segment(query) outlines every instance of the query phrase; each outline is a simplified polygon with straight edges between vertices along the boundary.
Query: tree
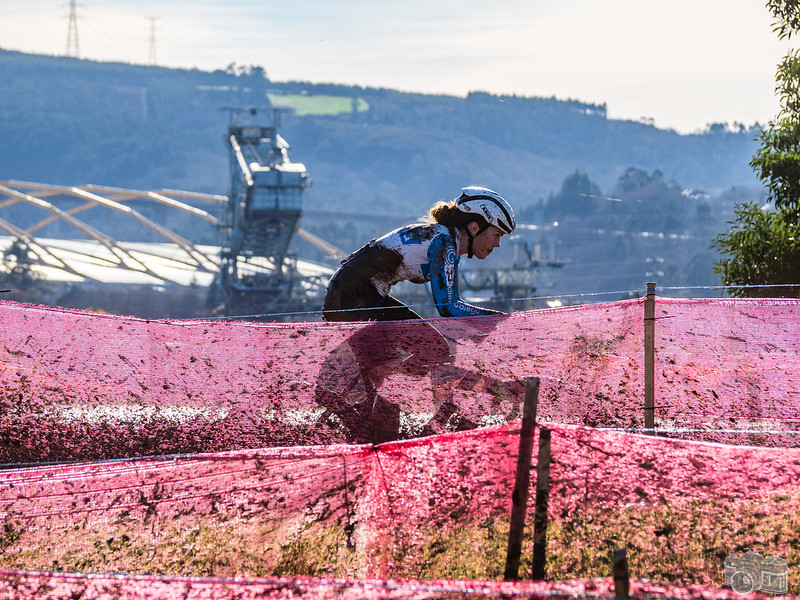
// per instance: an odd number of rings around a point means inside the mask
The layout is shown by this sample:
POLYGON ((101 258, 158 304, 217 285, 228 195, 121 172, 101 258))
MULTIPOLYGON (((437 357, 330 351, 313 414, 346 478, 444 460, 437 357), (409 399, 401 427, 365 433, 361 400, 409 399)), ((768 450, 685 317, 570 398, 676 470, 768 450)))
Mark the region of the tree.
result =
POLYGON ((775 122, 770 123, 760 134, 761 145, 750 163, 756 174, 766 186, 769 200, 777 207, 800 204, 800 51, 791 51, 778 66, 776 78, 777 84, 776 91, 781 101, 781 110, 775 122))
POLYGON ((731 254, 733 258, 724 258, 716 263, 715 273, 722 273, 722 285, 750 286, 746 288, 733 290, 732 295, 743 297, 764 297, 781 296, 800 297, 800 226, 797 208, 780 208, 774 211, 766 210, 752 203, 736 205, 732 230, 718 236, 715 245, 725 252, 731 254), (781 285, 785 288, 761 287, 760 284, 781 285))
POLYGON ((650 174, 645 170, 630 166, 618 180, 612 194, 624 195, 655 185, 664 186, 663 173, 657 169, 650 174))
POLYGON ((696 202, 684 196, 680 186, 664 181, 663 172, 657 169, 651 173, 636 167, 629 167, 619 179, 611 192, 611 197, 617 201, 611 203, 609 212, 621 219, 616 226, 630 233, 637 231, 646 231, 662 233, 682 233, 687 229, 697 210, 696 202))
POLYGON ((0 288, 11 288, 11 293, 3 299, 13 300, 19 302, 39 303, 46 304, 52 297, 56 287, 46 280, 32 268, 33 264, 27 244, 19 240, 15 240, 5 252, 2 259, 4 272, 0 273, 0 288))
MULTIPOLYGON (((714 263, 714 272, 720 274, 724 286, 748 286, 730 289, 731 295, 741 297, 785 296, 800 297, 800 243, 797 236, 800 232, 800 52, 795 50, 788 53, 778 66, 776 76, 776 91, 781 103, 779 114, 760 134, 761 147, 756 151, 750 164, 758 178, 764 183, 770 205, 759 207, 755 202, 736 205, 731 230, 717 236, 713 244, 727 256, 714 263), (777 284, 799 284, 781 288, 760 287, 777 284)), ((795 0, 768 0, 766 5, 776 19, 774 29, 780 39, 789 39, 794 34, 800 32, 800 4, 795 0)))
POLYGON ((575 215, 583 217, 596 211, 598 204, 598 199, 602 197, 601 189, 591 180, 586 173, 576 171, 565 178, 560 193, 550 196, 548 200, 548 216, 575 215))

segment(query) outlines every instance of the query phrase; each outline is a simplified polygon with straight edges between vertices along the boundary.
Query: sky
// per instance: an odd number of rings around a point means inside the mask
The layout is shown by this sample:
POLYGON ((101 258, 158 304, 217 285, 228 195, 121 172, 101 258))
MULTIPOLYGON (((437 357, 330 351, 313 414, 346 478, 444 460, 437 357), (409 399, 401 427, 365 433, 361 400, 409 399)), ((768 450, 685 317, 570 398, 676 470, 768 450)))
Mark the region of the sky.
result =
POLYGON ((606 105, 609 119, 645 120, 660 128, 687 133, 702 130, 711 123, 765 124, 776 116, 780 104, 774 94, 776 66, 795 43, 777 40, 764 0, 0 0, 0 49, 64 56, 68 49, 70 2, 75 2, 79 58, 150 65, 154 53, 157 66, 214 70, 232 65, 262 67, 272 81, 302 81, 389 88, 409 92, 463 96, 472 91, 532 97, 552 97, 606 105))

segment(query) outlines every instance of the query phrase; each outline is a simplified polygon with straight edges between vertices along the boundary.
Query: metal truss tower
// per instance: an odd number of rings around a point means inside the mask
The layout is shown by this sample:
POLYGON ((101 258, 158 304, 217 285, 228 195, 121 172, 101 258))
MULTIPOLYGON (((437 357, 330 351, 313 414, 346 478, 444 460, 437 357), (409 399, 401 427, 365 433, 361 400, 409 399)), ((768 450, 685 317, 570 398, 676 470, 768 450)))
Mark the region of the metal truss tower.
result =
POLYGON ((148 17, 144 17, 150 21, 149 54, 149 64, 154 66, 157 65, 156 52, 156 21, 161 17, 149 16, 148 17))
POLYGON ((79 56, 79 46, 77 22, 77 4, 76 0, 70 0, 70 11, 68 19, 68 30, 66 48, 66 56, 78 58, 79 56))

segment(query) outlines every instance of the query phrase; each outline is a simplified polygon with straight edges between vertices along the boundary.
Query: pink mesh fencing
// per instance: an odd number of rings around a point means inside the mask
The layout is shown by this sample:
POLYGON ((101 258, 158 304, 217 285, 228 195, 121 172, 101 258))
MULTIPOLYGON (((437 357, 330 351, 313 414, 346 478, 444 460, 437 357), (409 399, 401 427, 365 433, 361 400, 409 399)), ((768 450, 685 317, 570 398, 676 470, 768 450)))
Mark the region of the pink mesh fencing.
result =
POLYGON ((800 499, 800 449, 760 448, 678 440, 569 426, 552 427, 552 485, 549 500, 548 551, 559 558, 548 563, 548 577, 558 580, 591 564, 598 568, 603 564, 597 559, 613 547, 627 547, 632 572, 652 580, 719 587, 723 583, 726 560, 752 551, 784 560, 783 583, 796 594, 800 562, 797 540, 800 499))
MULTIPOLYGON (((368 598, 378 600, 451 600, 466 599, 505 600, 519 598, 567 600, 577 598, 614 599, 613 586, 607 581, 544 582, 429 581, 367 581, 325 580, 309 578, 269 578, 241 581, 207 578, 180 578, 172 577, 154 578, 119 575, 97 575, 87 576, 60 573, 0 572, 0 595, 21 600, 48 598, 110 600, 206 600, 210 598, 234 598, 238 600, 271 599, 347 600, 368 598)), ((698 586, 677 586, 634 580, 630 584, 631 597, 635 599, 660 598, 679 600, 741 600, 741 594, 728 590, 711 591, 698 586)), ((796 596, 785 595, 786 600, 794 600, 796 596)), ((767 598, 759 594, 750 597, 767 598)))
POLYGON ((783 447, 800 445, 800 301, 796 300, 684 300, 656 299, 656 426, 670 434, 693 439, 783 447))
MULTIPOLYGON (((291 325, 190 321, 152 321, 0 303, 0 320, 5 336, 0 353, 0 462, 95 459, 294 445, 378 442, 502 423, 519 416, 525 377, 541 377, 540 416, 547 421, 629 429, 643 427, 643 299, 599 305, 515 313, 508 316, 365 324, 301 324, 291 325)), ((680 300, 656 299, 656 426, 664 435, 783 446, 798 444, 798 300, 680 300)))
MULTIPOLYGON (((342 582, 340 587, 320 584, 308 595, 326 597, 353 594, 353 587, 374 598, 389 592, 376 582, 411 581, 418 592, 425 581, 472 581, 490 597, 503 597, 503 579, 519 429, 515 424, 377 445, 286 448, 20 468, 0 472, 0 515, 3 520, 0 567, 6 570, 0 580, 29 577, 47 579, 49 572, 140 574, 139 594, 164 584, 164 578, 224 578, 218 598, 245 597, 253 579, 305 577, 342 582), (368 594, 362 589, 370 581, 376 588, 368 594)), ((752 551, 786 560, 785 591, 797 594, 800 560, 797 537, 800 502, 800 450, 699 443, 565 425, 551 425, 551 459, 545 577, 552 581, 587 580, 609 576, 611 549, 627 547, 632 576, 651 581, 719 590, 725 582, 726 558, 752 551)), ((538 460, 534 461, 520 575, 530 577, 538 460)), ((184 588, 198 594, 209 581, 181 580, 184 588)))
MULTIPOLYGON (((608 582, 582 584, 610 574, 610 550, 627 546, 632 576, 671 585, 635 584, 642 594, 721 598, 727 559, 752 551, 786 560, 788 592, 797 594, 800 468, 797 428, 798 300, 674 300, 656 299, 655 436, 630 433, 643 427, 643 300, 500 316, 396 323, 267 325, 246 323, 149 321, 0 303, 4 340, 0 356, 0 499, 0 593, 10 597, 179 597, 273 597, 448 597, 581 594, 608 596, 608 582), (552 430, 546 573, 549 580, 574 580, 576 586, 502 582, 525 378, 540 376, 538 420, 552 430), (95 462, 27 465, 76 459, 95 462)), ((530 573, 536 465, 535 451, 521 573, 530 573)))

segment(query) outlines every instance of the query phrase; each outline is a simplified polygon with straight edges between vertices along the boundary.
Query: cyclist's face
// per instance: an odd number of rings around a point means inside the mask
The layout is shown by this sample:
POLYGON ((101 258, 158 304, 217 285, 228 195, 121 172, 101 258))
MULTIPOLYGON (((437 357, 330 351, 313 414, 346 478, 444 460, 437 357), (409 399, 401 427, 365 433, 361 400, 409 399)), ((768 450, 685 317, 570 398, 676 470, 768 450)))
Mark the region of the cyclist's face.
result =
POLYGON ((490 225, 486 230, 475 236, 473 240, 473 253, 476 258, 483 260, 496 248, 500 246, 500 240, 503 234, 499 228, 490 225))

